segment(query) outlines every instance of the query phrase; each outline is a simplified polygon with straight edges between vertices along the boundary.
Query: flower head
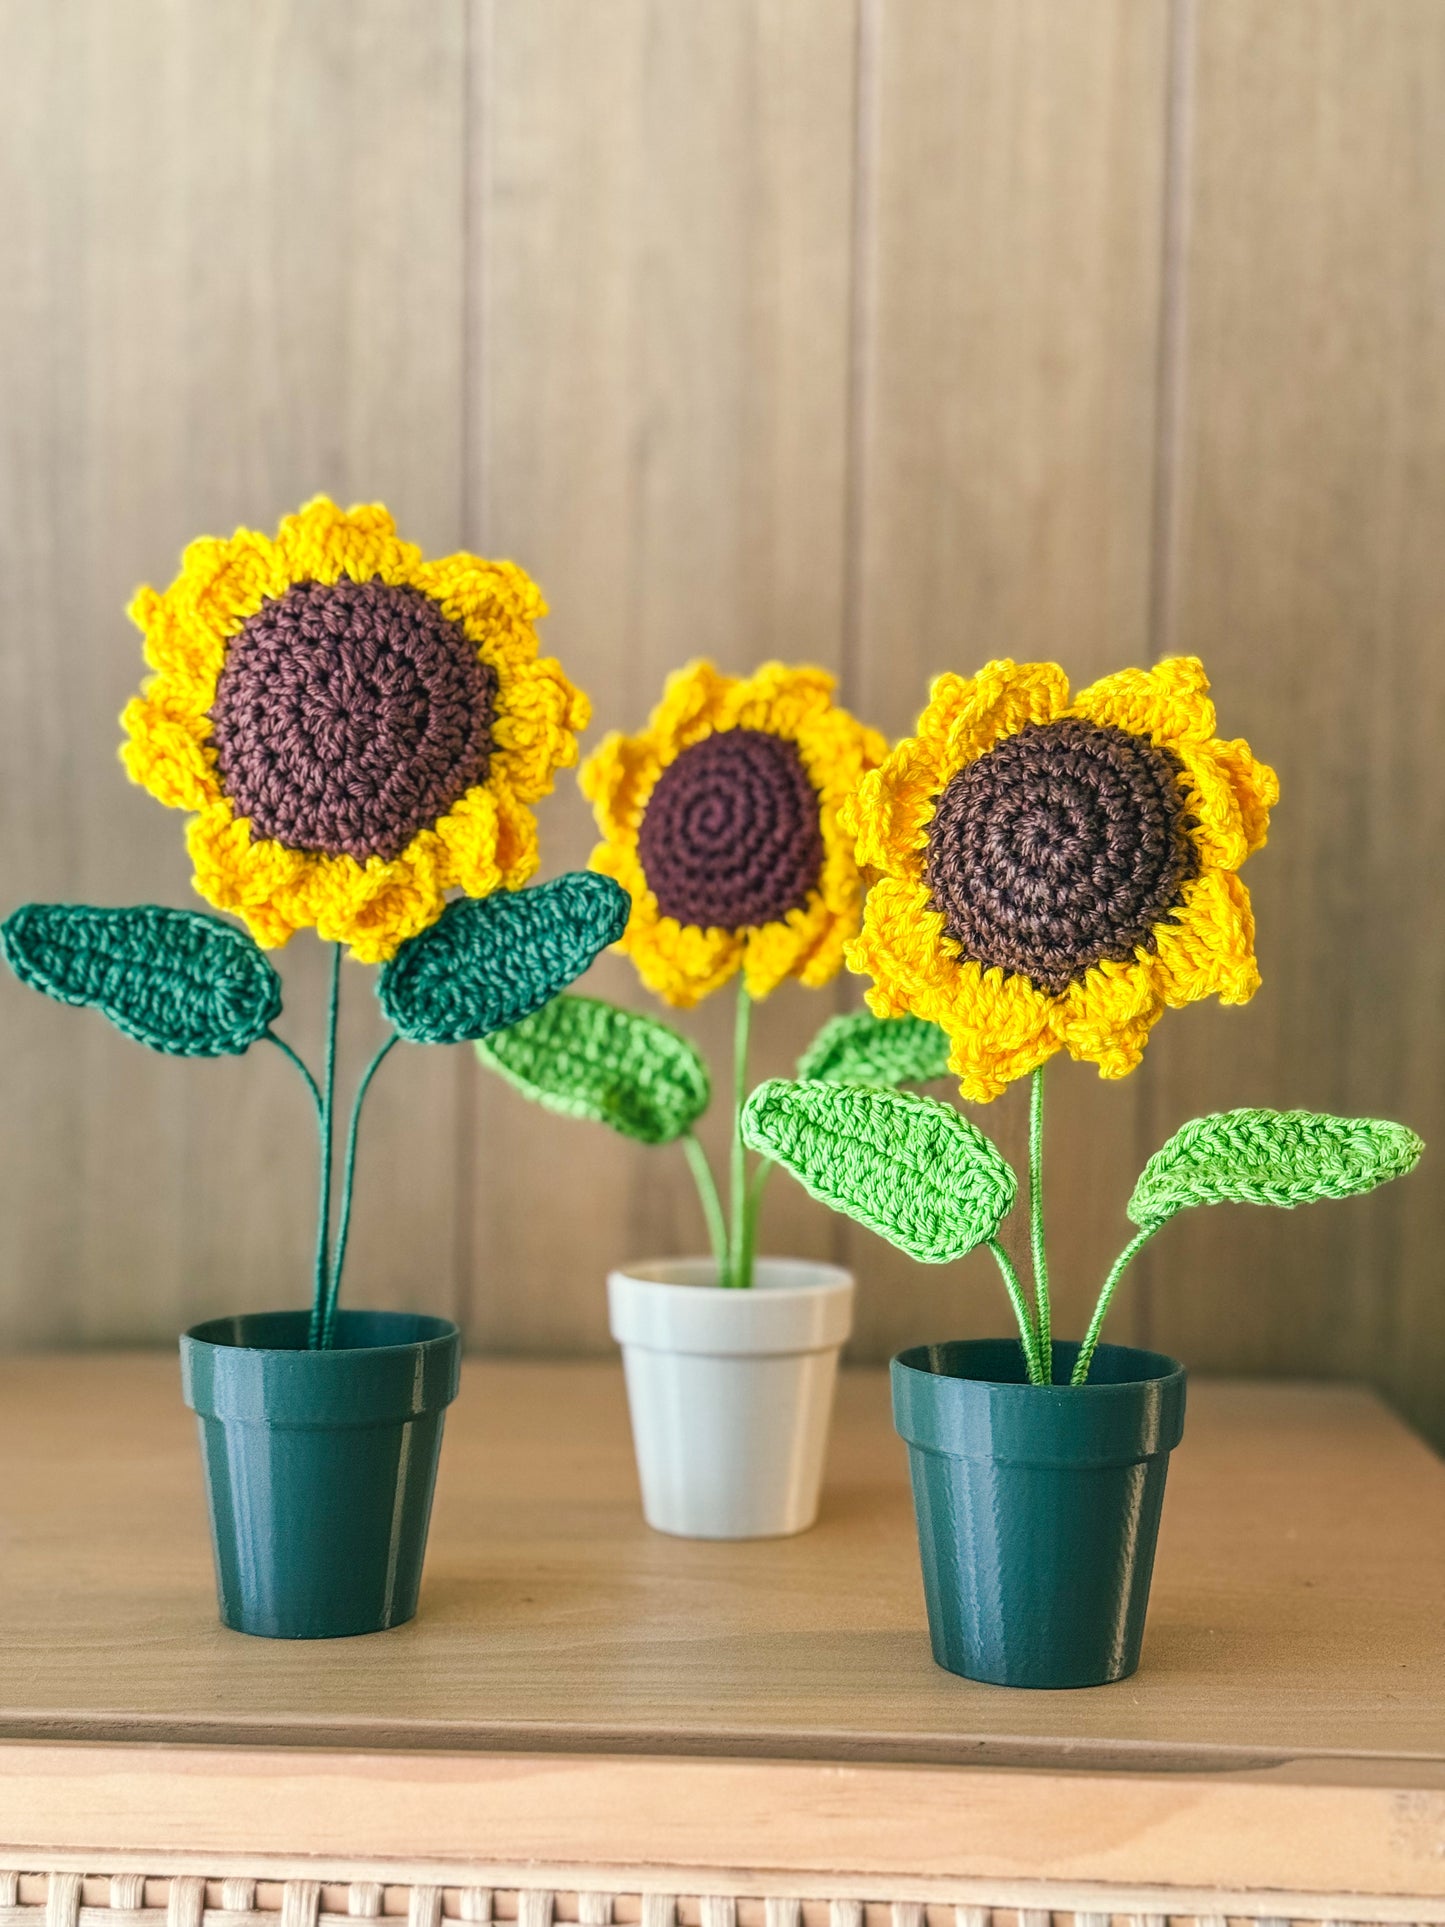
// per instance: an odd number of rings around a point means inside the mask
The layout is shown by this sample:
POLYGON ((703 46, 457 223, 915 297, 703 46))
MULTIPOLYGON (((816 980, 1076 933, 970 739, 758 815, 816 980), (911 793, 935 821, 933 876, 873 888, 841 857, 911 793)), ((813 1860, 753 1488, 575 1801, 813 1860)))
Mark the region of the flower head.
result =
POLYGON ((163 593, 143 587, 130 605, 153 673, 123 713, 125 767, 161 803, 195 812, 186 834, 198 892, 217 908, 238 914, 261 944, 277 947, 308 925, 364 962, 381 962, 440 915, 452 887, 475 897, 522 885, 538 866, 536 828, 528 805, 551 789, 555 769, 574 762, 588 704, 552 659, 538 659, 533 623, 546 609, 537 587, 518 567, 459 554, 427 562, 379 505, 342 510, 320 497, 281 523, 274 541, 252 531, 190 543, 175 582, 163 593))
POLYGON ((819 669, 767 664, 746 680, 728 677, 700 662, 672 676, 646 730, 632 738, 613 733, 587 761, 579 777, 605 839, 594 852, 591 866, 621 882, 632 897, 632 914, 622 944, 650 988, 677 1007, 694 1005, 742 968, 750 995, 763 998, 790 974, 810 986, 826 983, 841 969, 845 942, 859 929, 863 889, 850 839, 838 829, 839 803, 887 751, 883 739, 832 703, 833 678, 819 669))
POLYGON ((1234 873, 1264 840, 1279 781, 1242 741, 1220 741, 1203 665, 1191 657, 1105 677, 1071 700, 1064 672, 1053 664, 990 663, 974 677, 940 676, 916 731, 862 782, 843 812, 861 863, 879 873, 847 961, 874 980, 866 1001, 880 1017, 914 1013, 945 1029, 964 1097, 986 1101, 1061 1048, 1119 1078, 1138 1065, 1150 1029, 1164 1009, 1213 995, 1232 1005, 1247 1001, 1259 984, 1249 895, 1234 873))

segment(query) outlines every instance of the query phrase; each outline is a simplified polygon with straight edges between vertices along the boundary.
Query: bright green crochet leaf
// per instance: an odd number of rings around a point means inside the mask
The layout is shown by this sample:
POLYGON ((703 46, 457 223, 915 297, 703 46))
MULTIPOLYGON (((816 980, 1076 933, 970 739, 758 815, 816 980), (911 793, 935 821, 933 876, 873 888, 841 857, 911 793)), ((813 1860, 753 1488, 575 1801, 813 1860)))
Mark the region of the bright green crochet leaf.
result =
POLYGON ((630 896, 614 880, 589 872, 573 872, 534 888, 451 902, 437 922, 402 946, 381 971, 377 990, 386 1018, 403 1037, 417 1043, 453 1043, 481 1038, 527 1018, 583 973, 601 950, 621 938, 630 910, 630 896))
POLYGON ((477 1043, 477 1056, 531 1099, 562 1114, 602 1123, 627 1136, 648 1144, 665 1144, 685 1134, 707 1108, 710 1098, 709 1076, 702 1058, 687 1039, 655 1019, 590 998, 562 994, 530 1017, 477 1043))
POLYGON ((798 1078, 877 1087, 929 1082, 948 1076, 949 1038, 934 1022, 912 1016, 880 1019, 866 1011, 834 1017, 825 1023, 798 1063, 798 1078))
POLYGON ((867 1226, 921 1262, 948 1263, 991 1237, 1015 1200, 1015 1174, 991 1142, 951 1106, 918 1094, 816 1081, 796 1083, 773 1079, 755 1089, 743 1112, 743 1138, 753 1149, 786 1166, 813 1196, 867 1226))
POLYGON ((15 911, 0 928, 0 944, 13 971, 24 983, 63 1003, 97 1008, 125 1034, 155 1050, 175 1055, 209 1057, 244 1053, 265 1031, 281 1010, 281 981, 262 951, 245 931, 203 913, 150 906, 111 909, 80 905, 29 904, 15 911))
POLYGON ((1287 1207, 1363 1193, 1412 1170, 1424 1149, 1421 1139, 1404 1125, 1384 1120, 1343 1118, 1307 1112, 1242 1109, 1192 1120, 1151 1157, 1138 1181, 1128 1207, 1129 1220, 1142 1229, 1156 1227, 1182 1209, 1196 1205, 1241 1202, 1287 1207))

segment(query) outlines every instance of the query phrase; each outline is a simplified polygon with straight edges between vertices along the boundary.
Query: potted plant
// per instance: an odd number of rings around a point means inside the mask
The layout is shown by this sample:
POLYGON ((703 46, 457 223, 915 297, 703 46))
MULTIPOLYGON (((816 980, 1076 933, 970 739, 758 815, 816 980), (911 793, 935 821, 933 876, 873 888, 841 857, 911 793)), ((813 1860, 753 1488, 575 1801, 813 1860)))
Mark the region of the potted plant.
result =
POLYGON ((445 1409, 457 1392, 461 1338, 451 1321, 399 1312, 339 1310, 361 1108, 376 1071, 397 1042, 450 1043, 479 1037, 540 1007, 622 931, 628 902, 612 881, 583 872, 523 891, 539 860, 531 803, 550 790, 556 768, 573 762, 588 706, 552 659, 539 659, 532 621, 546 611, 535 585, 517 568, 462 554, 426 561, 379 506, 342 511, 322 498, 282 521, 275 540, 249 531, 188 546, 176 581, 162 594, 143 587, 131 605, 153 673, 124 713, 126 770, 163 803, 193 812, 186 837, 200 895, 242 921, 156 906, 26 905, 3 925, 4 954, 20 979, 64 1003, 94 1006, 133 1039, 174 1056, 211 1057, 270 1043, 294 1065, 314 1110, 320 1141, 319 1205, 310 1307, 207 1320, 181 1339, 184 1394, 199 1418, 222 1621, 241 1632, 314 1638, 382 1630, 411 1618, 416 1605, 445 1409), (319 1075, 277 1031, 282 983, 264 953, 307 926, 332 947, 327 1029, 319 1075), (341 1145, 334 1073, 343 954, 380 968, 377 989, 389 1033, 360 1078, 341 1145))
MULTIPOLYGON (((722 1539, 799 1532, 815 1520, 838 1353, 850 1331, 853 1277, 836 1266, 755 1256, 758 1213, 768 1165, 751 1166, 737 1125, 747 1094, 751 1007, 791 976, 814 988, 831 982, 860 926, 863 884, 837 809, 887 746, 832 701, 833 679, 821 670, 770 663, 741 680, 700 662, 672 676, 645 732, 608 736, 580 775, 603 837, 591 865, 623 887, 632 909, 621 943, 649 990, 684 1010, 737 978, 737 1008, 729 1094, 734 1110, 725 1199, 694 1130, 712 1095, 708 1068, 690 1041, 656 1019, 593 999, 569 995, 476 1047, 482 1060, 530 1097, 564 1114, 600 1122, 647 1145, 681 1144, 697 1183, 711 1254, 627 1265, 608 1277, 611 1331, 622 1348, 645 1516, 659 1531, 722 1539)), ((932 1024, 882 1025, 868 1016, 827 1024, 804 1059, 804 1074, 901 1081, 945 1072, 946 1042, 932 1024)))
POLYGON ((1168 1457, 1183 1432, 1185 1372, 1171 1357, 1099 1342, 1104 1319, 1131 1258, 1183 1208, 1232 1201, 1289 1206, 1362 1192, 1412 1169, 1423 1146, 1403 1125, 1298 1112, 1241 1110, 1190 1121, 1150 1158, 1126 1209, 1134 1231, 1105 1279, 1082 1343, 1052 1337, 1043 1194, 1043 1064, 1061 1048, 1113 1079, 1133 1071, 1161 1011, 1212 995, 1241 1005, 1259 985, 1250 902, 1236 872, 1264 839, 1278 781, 1241 740, 1219 740, 1202 664, 1178 659, 1108 677, 1073 697, 1057 665, 992 662, 972 678, 940 676, 914 734, 860 782, 842 812, 860 863, 876 874, 849 964, 872 979, 868 1004, 883 1019, 910 1013, 944 1029, 963 1098, 987 1104, 1020 1076, 1032 1078, 1028 1199, 1031 1299, 997 1234, 1017 1192, 1014 1173, 988 1138, 954 1108, 921 1094, 804 1081, 763 1084, 747 1103, 742 1135, 753 1148, 788 1167, 814 1195, 873 1228, 922 1262, 947 1262, 982 1244, 996 1260, 1014 1310, 1019 1339, 938 1343, 901 1352, 891 1364, 895 1421, 908 1445, 933 1653, 940 1666, 975 1679, 1037 1688, 1083 1686, 1125 1678, 1138 1662, 1168 1457))

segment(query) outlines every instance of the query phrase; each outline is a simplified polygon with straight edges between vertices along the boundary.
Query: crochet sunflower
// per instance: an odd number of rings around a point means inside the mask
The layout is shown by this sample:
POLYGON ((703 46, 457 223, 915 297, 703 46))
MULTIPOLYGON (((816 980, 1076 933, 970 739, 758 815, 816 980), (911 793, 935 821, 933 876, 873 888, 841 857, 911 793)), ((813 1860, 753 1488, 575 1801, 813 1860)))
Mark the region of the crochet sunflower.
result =
POLYGON ((32 903, 11 914, 0 933, 8 963, 25 982, 62 1002, 95 1007, 132 1038, 172 1055, 240 1054, 263 1039, 279 1048, 301 1074, 315 1109, 322 1151, 310 1343, 331 1344, 346 1245, 360 1109, 375 1072, 398 1040, 431 1043, 478 1039, 539 1009, 622 933, 629 905, 619 886, 584 871, 523 891, 539 860, 532 803, 551 789, 555 769, 574 762, 589 706, 551 658, 539 658, 532 624, 546 609, 536 585, 518 568, 460 553, 428 562, 379 505, 342 510, 320 498, 282 521, 274 539, 249 530, 191 543, 168 590, 140 589, 131 607, 153 673, 123 714, 125 768, 163 804, 194 812, 186 834, 199 894, 243 923, 151 905, 117 909, 32 903), (331 1221, 336 1046, 343 946, 361 963, 383 964, 376 988, 390 1031, 360 1079, 345 1136, 340 1208, 331 1221), (282 1010, 281 981, 259 946, 280 946, 305 926, 333 946, 323 1072, 318 1077, 273 1027, 282 1010))
POLYGON ((986 1102, 1062 1048, 1115 1079, 1137 1067, 1150 1029, 1164 1009, 1214 995, 1227 1005, 1247 1002, 1259 985, 1249 896, 1236 874, 1247 856, 1264 844, 1279 780, 1242 740, 1220 741, 1203 665, 1189 657, 1105 677, 1071 699, 1065 673, 1054 664, 989 663, 973 677, 940 676, 915 732, 858 785, 846 809, 861 861, 878 872, 849 964, 873 979, 866 1000, 879 1016, 909 1010, 937 1021, 951 1039, 950 1061, 966 1098, 986 1102))
POLYGON ((537 587, 520 568, 459 553, 428 562, 379 505, 343 511, 322 497, 282 521, 274 540, 253 531, 191 543, 168 590, 140 589, 130 606, 154 674, 123 712, 123 761, 131 777, 164 804, 196 812, 186 832, 198 891, 211 905, 240 916, 260 944, 278 947, 305 926, 367 963, 382 962, 439 917, 453 887, 474 898, 525 883, 538 865, 536 824, 527 806, 551 790, 555 770, 574 762, 589 706, 552 658, 538 658, 533 622, 547 611, 537 587))
MULTIPOLYGON (((626 890, 631 913, 620 944, 646 986, 675 1008, 688 1008, 738 978, 732 1083, 739 1113, 748 1089, 747 1059, 751 1006, 791 977, 812 988, 835 979, 862 921, 864 882, 840 808, 886 753, 885 741, 834 702, 834 679, 820 668, 767 663, 746 679, 731 677, 700 661, 672 675, 643 732, 609 735, 583 766, 579 779, 603 834, 590 865, 626 890)), ((536 1100, 653 1143, 681 1140, 697 1180, 721 1284, 749 1285, 764 1165, 750 1175, 735 1117, 727 1211, 693 1127, 711 1101, 708 1068, 687 1040, 656 1020, 570 996, 524 1024, 477 1046, 483 1060, 536 1100)), ((933 1024, 914 1020, 882 1026, 866 1015, 827 1024, 801 1061, 805 1076, 862 1076, 887 1084, 928 1081, 946 1070, 944 1039, 933 1024)))
POLYGON ((864 892, 852 843, 837 819, 840 804, 887 750, 884 740, 832 702, 834 679, 821 669, 768 663, 747 679, 732 678, 701 661, 673 675, 645 730, 634 736, 611 733, 585 763, 578 778, 604 838, 591 859, 591 868, 615 878, 629 893, 633 910, 621 945, 647 986, 675 1008, 691 1007, 741 970, 749 997, 765 998, 789 975, 814 988, 832 980, 842 967, 845 946, 858 930, 864 892))
MULTIPOLYGON (((1259 988, 1250 899, 1236 872, 1264 844, 1279 781, 1242 740, 1218 738, 1208 680, 1198 659, 1182 658, 1105 677, 1071 698, 1065 672, 1053 663, 990 662, 974 676, 940 675, 915 731, 860 779, 837 813, 872 881, 860 934, 847 946, 849 967, 873 979, 866 1000, 877 1019, 937 1024, 964 1099, 988 1103, 1016 1079, 1031 1074, 1029 1203, 1033 1306, 995 1232, 1016 1198, 1016 1178, 991 1142, 968 1119, 924 1096, 810 1080, 763 1085, 748 1102, 742 1133, 753 1149, 789 1166, 809 1189, 926 1262, 947 1261, 982 1243, 994 1252, 1016 1313, 1029 1379, 1052 1383, 1055 1367, 1042 1203, 1043 1064, 1061 1049, 1113 1079, 1132 1072, 1162 1011, 1211 996, 1238 1006, 1259 988)), ((1073 1384, 1083 1384, 1114 1292, 1131 1258, 1180 1208, 1228 1199, 1281 1204, 1356 1193, 1411 1169, 1423 1146, 1399 1124, 1244 1110, 1193 1121, 1152 1158, 1128 1207, 1135 1234, 1106 1278, 1085 1341, 1065 1359, 1073 1384)))

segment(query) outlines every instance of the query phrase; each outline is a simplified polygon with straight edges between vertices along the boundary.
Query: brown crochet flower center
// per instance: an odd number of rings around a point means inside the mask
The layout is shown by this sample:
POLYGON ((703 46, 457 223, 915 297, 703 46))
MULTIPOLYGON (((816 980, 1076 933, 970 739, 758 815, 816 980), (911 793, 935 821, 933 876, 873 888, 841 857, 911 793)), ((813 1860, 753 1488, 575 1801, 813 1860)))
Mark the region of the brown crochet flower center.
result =
POLYGON ((1058 995, 1100 960, 1124 961, 1157 945, 1152 929, 1173 906, 1198 867, 1178 757, 1148 740, 1113 727, 1067 718, 1053 723, 1027 726, 955 774, 939 800, 927 841, 927 875, 934 902, 965 955, 1058 995))
POLYGON ((230 642, 210 714, 220 777, 238 815, 250 818, 253 834, 301 851, 391 860, 484 776, 492 751, 497 679, 459 623, 450 620, 430 597, 410 586, 344 579, 332 584, 304 581, 265 603, 230 642))
POLYGON ((738 728, 714 733, 681 751, 659 777, 646 806, 638 836, 640 861, 661 913, 689 926, 735 930, 775 922, 803 904, 818 882, 824 854, 818 797, 793 742, 761 730, 738 728))

